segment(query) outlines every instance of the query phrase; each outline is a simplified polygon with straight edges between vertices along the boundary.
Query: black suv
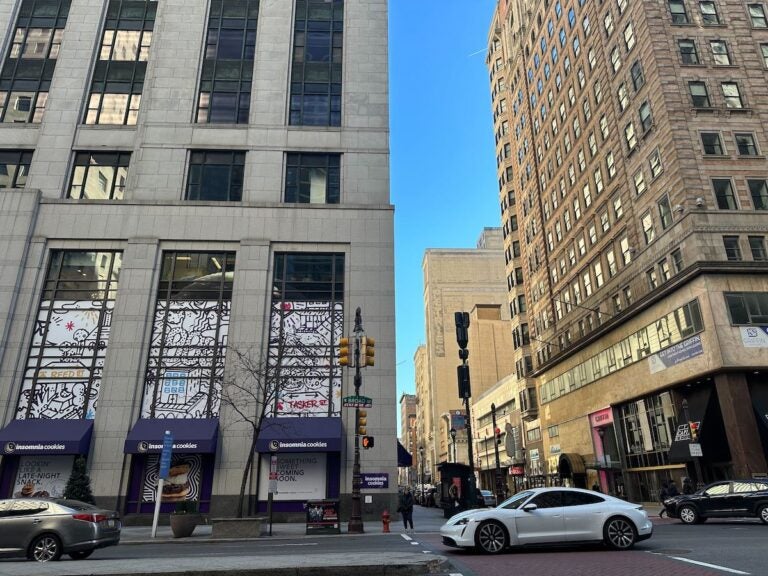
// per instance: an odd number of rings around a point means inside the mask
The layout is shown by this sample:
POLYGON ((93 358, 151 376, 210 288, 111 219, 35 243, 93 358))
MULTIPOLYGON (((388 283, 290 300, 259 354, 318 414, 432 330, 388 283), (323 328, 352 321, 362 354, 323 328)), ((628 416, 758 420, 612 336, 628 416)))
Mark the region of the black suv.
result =
POLYGON ((675 496, 664 501, 664 505, 669 517, 679 518, 684 524, 694 524, 703 522, 710 518, 743 517, 758 517, 763 523, 768 524, 768 479, 758 479, 722 481, 715 482, 692 494, 675 496))

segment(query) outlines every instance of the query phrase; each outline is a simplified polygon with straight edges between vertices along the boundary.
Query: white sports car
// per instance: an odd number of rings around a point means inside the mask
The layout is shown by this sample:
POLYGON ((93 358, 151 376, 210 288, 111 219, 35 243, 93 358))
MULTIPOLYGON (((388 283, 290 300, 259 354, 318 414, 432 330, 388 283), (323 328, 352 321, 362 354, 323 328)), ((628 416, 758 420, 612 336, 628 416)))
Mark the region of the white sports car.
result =
POLYGON ((498 553, 510 546, 603 542, 612 549, 627 550, 637 542, 652 537, 653 525, 642 506, 589 490, 557 487, 532 489, 520 492, 503 502, 497 508, 465 511, 450 518, 440 529, 443 545, 462 548, 475 548, 484 553, 493 554, 498 553))

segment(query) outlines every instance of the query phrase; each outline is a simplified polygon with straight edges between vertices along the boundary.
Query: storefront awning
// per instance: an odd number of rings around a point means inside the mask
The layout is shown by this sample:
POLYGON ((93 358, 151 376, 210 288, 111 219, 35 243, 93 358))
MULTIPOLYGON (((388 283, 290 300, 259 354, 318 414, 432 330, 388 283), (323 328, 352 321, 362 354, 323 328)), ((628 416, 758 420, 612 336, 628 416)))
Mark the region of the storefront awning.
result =
POLYGON ((93 427, 93 420, 77 419, 22 419, 13 421, 0 431, 0 445, 4 455, 17 455, 44 454, 48 455, 63 454, 88 454, 93 427))
POLYGON ((262 424, 261 431, 257 441, 256 451, 260 453, 279 452, 341 452, 342 423, 340 418, 332 417, 283 417, 281 418, 265 418, 262 424))
POLYGON ((560 455, 558 465, 558 472, 561 477, 567 477, 571 478, 576 475, 586 475, 586 467, 584 459, 581 455, 574 453, 564 453, 560 455))
POLYGON ((124 452, 129 454, 144 453, 161 453, 165 430, 171 431, 174 440, 173 453, 212 453, 216 451, 218 435, 218 419, 139 419, 127 436, 124 446, 124 452))
POLYGON ((408 467, 412 466, 413 461, 412 456, 398 440, 397 445, 398 467, 408 467))

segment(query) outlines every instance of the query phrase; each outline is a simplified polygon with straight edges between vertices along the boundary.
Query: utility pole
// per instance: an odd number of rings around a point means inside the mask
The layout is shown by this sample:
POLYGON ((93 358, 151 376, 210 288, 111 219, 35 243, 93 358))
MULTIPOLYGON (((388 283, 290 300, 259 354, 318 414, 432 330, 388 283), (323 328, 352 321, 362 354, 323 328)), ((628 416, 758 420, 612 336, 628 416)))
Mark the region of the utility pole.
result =
POLYGON ((476 488, 474 468, 474 460, 470 402, 471 394, 470 373, 467 361, 469 353, 467 349, 468 339, 468 328, 470 324, 468 312, 455 312, 456 335, 459 348, 459 357, 462 361, 461 365, 457 366, 458 385, 459 397, 464 399, 466 415, 466 427, 468 447, 469 483, 468 496, 469 500, 468 507, 472 508, 476 507, 476 488))

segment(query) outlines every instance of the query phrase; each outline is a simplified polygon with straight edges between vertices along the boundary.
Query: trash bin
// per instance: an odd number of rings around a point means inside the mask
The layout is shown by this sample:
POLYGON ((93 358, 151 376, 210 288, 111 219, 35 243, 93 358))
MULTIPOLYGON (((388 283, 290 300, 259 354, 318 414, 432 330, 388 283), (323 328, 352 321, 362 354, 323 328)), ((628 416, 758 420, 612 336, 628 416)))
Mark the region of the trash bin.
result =
POLYGON ((335 499, 328 499, 324 500, 312 500, 306 502, 306 534, 340 534, 341 530, 341 525, 339 515, 339 500, 335 499))

